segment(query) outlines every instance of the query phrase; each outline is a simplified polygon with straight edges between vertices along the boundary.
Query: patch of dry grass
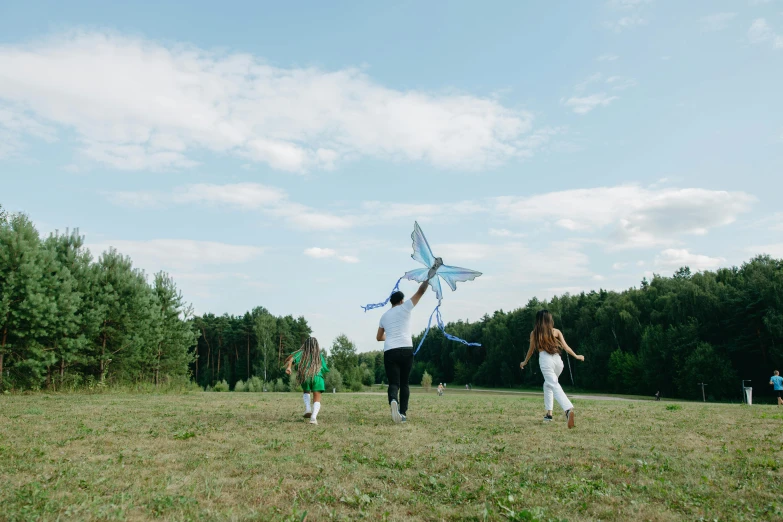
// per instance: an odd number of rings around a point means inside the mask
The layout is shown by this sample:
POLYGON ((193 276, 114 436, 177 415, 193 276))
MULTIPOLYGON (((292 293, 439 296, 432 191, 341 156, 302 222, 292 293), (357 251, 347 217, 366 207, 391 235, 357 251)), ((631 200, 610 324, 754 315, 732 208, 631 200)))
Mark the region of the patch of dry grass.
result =
POLYGON ((382 395, 326 394, 317 428, 302 421, 300 394, 200 393, 173 395, 104 394, 0 396, 0 520, 139 520, 159 517, 172 520, 352 520, 671 520, 773 520, 783 518, 783 411, 772 406, 682 404, 680 409, 666 409, 672 403, 577 401, 577 429, 567 430, 564 422, 541 424, 541 399, 493 394, 447 394, 440 398, 434 393, 413 395, 408 425, 392 425, 382 395))

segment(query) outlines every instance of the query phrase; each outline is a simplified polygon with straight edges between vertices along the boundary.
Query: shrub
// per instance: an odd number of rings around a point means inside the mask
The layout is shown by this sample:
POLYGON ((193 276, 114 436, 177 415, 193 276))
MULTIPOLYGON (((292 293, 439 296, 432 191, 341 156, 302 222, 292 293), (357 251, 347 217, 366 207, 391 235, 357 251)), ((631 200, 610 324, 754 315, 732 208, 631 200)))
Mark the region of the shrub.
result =
POLYGON ((295 392, 300 390, 300 384, 298 381, 296 372, 292 372, 289 377, 288 380, 288 391, 295 392))
POLYGON ((242 380, 240 380, 235 383, 235 386, 234 391, 237 392, 244 392, 248 391, 247 386, 242 380))
POLYGON ((368 368, 364 364, 362 369, 361 367, 362 374, 361 377, 361 381, 363 385, 367 386, 371 386, 375 384, 375 373, 368 368))
POLYGON ((214 387, 213 386, 213 391, 218 392, 228 392, 230 388, 229 387, 228 383, 224 380, 221 381, 217 383, 216 383, 214 387))
POLYGON ((343 379, 341 374, 336 368, 325 374, 325 387, 327 392, 331 392, 333 389, 337 391, 343 391, 343 379))
POLYGON ((432 376, 426 371, 424 371, 421 382, 421 385, 425 392, 431 391, 430 390, 432 383, 432 376))
POLYGON ((258 376, 253 376, 247 382, 247 391, 252 392, 260 392, 264 391, 264 383, 258 376))
POLYGON ((275 382, 273 386, 273 390, 271 391, 278 392, 283 392, 287 391, 287 387, 282 378, 278 378, 275 382))

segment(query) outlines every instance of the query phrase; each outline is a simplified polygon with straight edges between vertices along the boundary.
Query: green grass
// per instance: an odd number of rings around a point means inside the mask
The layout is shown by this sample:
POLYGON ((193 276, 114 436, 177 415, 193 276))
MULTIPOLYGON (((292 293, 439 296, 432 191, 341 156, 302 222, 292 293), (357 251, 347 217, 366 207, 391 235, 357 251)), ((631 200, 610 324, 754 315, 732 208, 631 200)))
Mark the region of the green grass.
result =
POLYGON ((577 401, 577 428, 568 431, 564 422, 541 424, 541 399, 507 395, 449 394, 439 397, 433 392, 413 394, 408 425, 392 425, 382 396, 370 394, 325 394, 317 428, 302 421, 300 394, 247 393, 18 395, 0 396, 0 520, 304 520, 580 520, 779 520, 783 515, 783 407, 682 403, 676 410, 655 402, 577 401))

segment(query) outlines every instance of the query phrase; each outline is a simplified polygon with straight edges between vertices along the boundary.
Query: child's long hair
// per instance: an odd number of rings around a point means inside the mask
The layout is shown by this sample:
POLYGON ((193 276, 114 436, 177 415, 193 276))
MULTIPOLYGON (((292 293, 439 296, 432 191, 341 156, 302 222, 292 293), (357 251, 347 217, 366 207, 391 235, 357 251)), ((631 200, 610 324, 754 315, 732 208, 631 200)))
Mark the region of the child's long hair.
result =
POLYGON ((315 337, 309 337, 298 350, 302 353, 298 366, 297 371, 298 382, 303 383, 315 377, 322 370, 322 363, 320 355, 320 349, 318 341, 315 337))
POLYGON ((547 310, 541 310, 536 313, 535 324, 533 332, 533 338, 535 345, 538 350, 542 350, 554 355, 560 353, 560 343, 554 335, 554 322, 551 313, 547 310))

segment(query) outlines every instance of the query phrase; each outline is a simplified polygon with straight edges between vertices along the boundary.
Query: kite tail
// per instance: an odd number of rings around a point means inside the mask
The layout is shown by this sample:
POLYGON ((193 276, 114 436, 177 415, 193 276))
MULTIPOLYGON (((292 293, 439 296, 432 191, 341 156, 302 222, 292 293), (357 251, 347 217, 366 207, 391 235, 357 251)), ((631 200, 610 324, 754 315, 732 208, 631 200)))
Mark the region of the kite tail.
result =
POLYGON ((396 283, 394 287, 385 301, 378 303, 372 303, 365 306, 361 306, 364 310, 366 312, 369 310, 377 308, 381 308, 387 305, 392 295, 399 290, 399 284, 403 278, 401 277, 396 283))
POLYGON ((414 356, 418 353, 431 328, 431 322, 434 315, 436 319, 437 326, 448 340, 459 342, 468 346, 481 346, 481 343, 472 343, 464 340, 445 331, 445 327, 439 309, 441 304, 440 301, 430 316, 427 327, 419 344, 414 352, 414 356))

